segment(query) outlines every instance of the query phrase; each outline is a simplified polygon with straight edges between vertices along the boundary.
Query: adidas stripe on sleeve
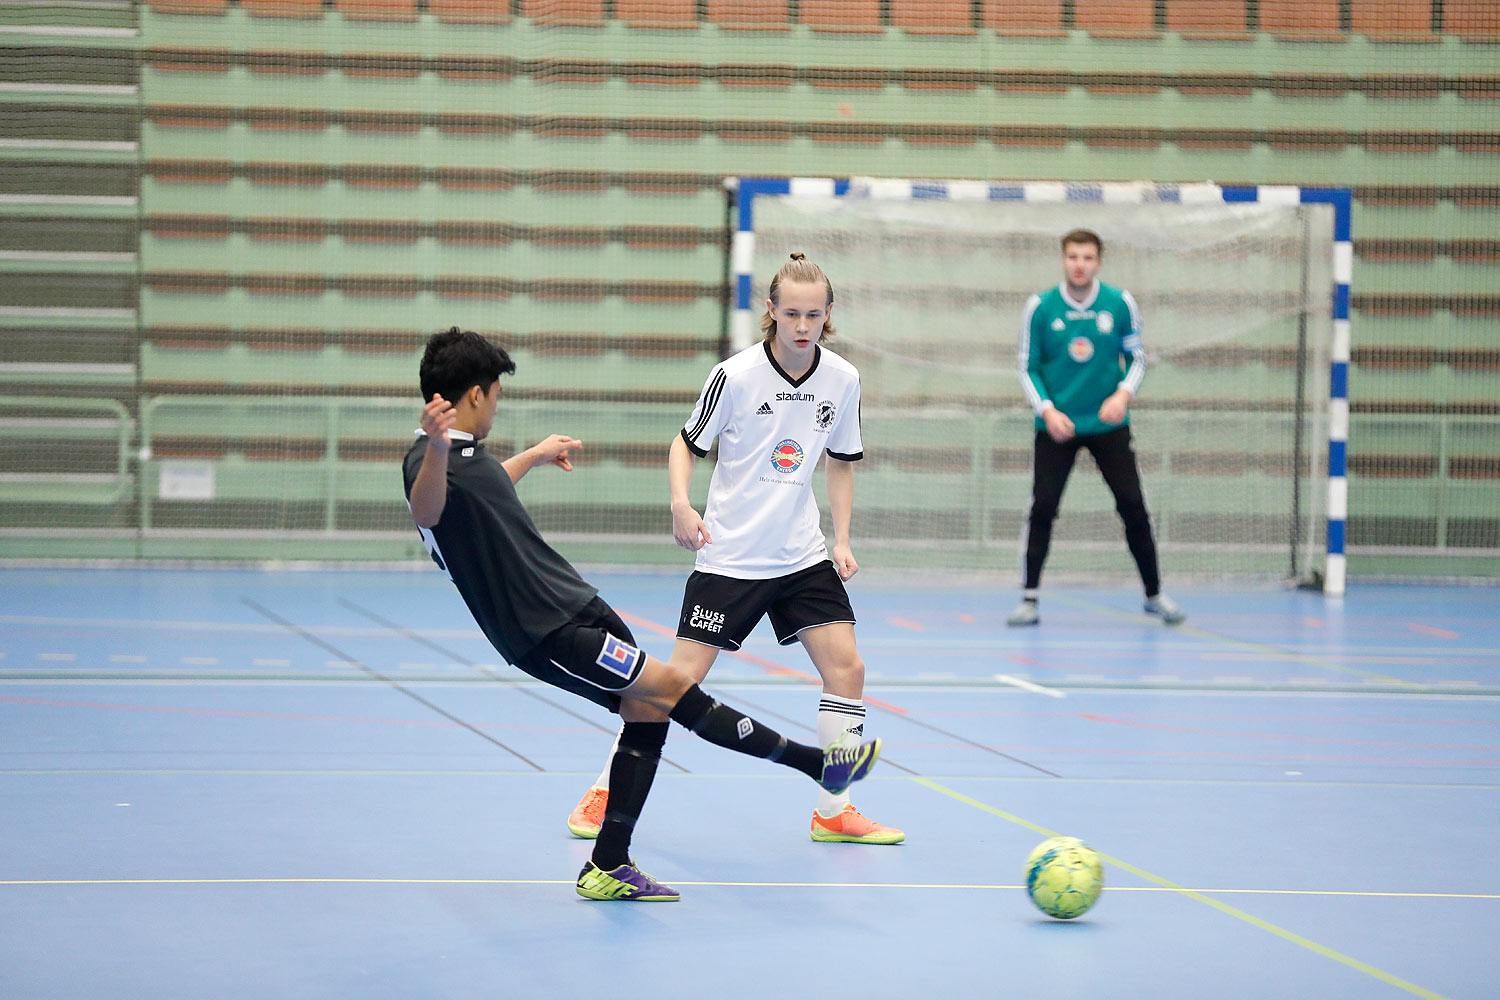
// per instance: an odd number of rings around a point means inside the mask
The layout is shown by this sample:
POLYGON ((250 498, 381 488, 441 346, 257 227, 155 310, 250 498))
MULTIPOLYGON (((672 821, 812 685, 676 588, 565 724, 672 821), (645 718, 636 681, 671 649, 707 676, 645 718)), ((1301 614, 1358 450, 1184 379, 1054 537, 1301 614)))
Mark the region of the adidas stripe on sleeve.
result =
POLYGON ((681 433, 686 444, 700 458, 708 453, 708 444, 720 433, 733 407, 728 397, 728 378, 722 364, 715 366, 707 379, 693 412, 681 433))

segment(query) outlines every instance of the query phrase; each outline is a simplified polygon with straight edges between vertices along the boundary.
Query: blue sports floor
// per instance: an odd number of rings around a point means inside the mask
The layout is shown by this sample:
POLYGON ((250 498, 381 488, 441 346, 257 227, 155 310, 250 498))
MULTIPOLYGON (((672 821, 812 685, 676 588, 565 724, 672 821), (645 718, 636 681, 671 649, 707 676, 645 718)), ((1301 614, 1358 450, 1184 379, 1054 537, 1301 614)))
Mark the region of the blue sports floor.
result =
MULTIPOLYGON (((726 752, 675 729, 635 843, 638 863, 685 894, 680 904, 591 904, 571 889, 590 846, 567 835, 565 815, 604 763, 614 718, 503 667, 438 571, 0 570, 0 998, 141 998, 768 998, 785 996, 1089 998, 1497 998, 1500 983, 1500 593, 1493 589, 1359 586, 1342 602, 1285 590, 1177 590, 1190 622, 1174 631, 1144 617, 1131 589, 1048 588, 1040 628, 1008 631, 1010 588, 901 588, 857 578, 851 588, 868 675, 869 731, 886 739, 885 758, 854 799, 866 814, 909 833, 899 847, 813 844, 807 834, 815 787, 791 771, 726 752), (1051 833, 1082 836, 1105 855, 1107 888, 1097 907, 1077 922, 1050 921, 1032 908, 1019 886, 1022 859, 1051 833)), ((764 629, 708 678, 712 693, 796 738, 811 740, 818 692, 800 648, 777 648, 764 629)), ((652 653, 667 653, 681 576, 590 574, 652 653)))

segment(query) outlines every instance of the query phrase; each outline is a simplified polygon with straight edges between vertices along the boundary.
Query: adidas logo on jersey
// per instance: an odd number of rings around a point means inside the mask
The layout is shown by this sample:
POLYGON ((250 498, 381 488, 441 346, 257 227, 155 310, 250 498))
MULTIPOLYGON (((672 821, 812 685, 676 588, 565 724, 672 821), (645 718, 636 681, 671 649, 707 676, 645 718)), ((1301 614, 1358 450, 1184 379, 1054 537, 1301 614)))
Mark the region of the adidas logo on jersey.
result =
POLYGON ((772 415, 773 411, 770 407, 768 402, 763 402, 760 407, 756 412, 757 415, 772 415))

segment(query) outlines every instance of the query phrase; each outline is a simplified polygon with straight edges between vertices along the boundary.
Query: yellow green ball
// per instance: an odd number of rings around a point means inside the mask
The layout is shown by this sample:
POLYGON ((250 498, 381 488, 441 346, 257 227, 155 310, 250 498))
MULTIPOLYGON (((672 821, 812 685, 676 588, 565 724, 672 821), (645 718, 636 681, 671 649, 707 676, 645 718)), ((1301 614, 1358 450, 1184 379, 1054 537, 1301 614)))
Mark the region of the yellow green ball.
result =
POLYGON ((1028 896, 1042 912, 1059 919, 1072 919, 1088 911, 1096 902, 1103 888, 1103 867, 1098 854, 1079 839, 1070 837, 1053 837, 1042 842, 1029 855, 1025 864, 1025 883, 1028 896))

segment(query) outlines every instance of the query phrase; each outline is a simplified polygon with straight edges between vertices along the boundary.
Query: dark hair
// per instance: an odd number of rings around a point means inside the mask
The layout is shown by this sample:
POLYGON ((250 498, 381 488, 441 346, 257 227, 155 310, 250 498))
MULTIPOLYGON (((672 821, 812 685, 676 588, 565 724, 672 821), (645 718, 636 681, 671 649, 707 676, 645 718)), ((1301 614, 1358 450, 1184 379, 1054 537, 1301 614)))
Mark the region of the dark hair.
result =
POLYGON ((1061 246, 1065 253, 1068 245, 1079 244, 1094 244, 1098 257, 1102 258, 1104 251, 1103 241, 1098 234, 1090 230, 1081 228, 1070 231, 1061 238, 1061 246))
POLYGON ((470 388, 477 385, 485 392, 504 374, 514 373, 516 366, 505 351, 474 332, 461 330, 455 326, 444 332, 433 335, 427 342, 420 365, 420 385, 424 400, 430 401, 436 393, 455 405, 470 388))
MULTIPOLYGON (((813 284, 821 282, 827 290, 826 306, 833 305, 834 295, 830 281, 818 265, 806 260, 805 254, 793 252, 771 281, 768 296, 773 304, 780 305, 780 287, 783 280, 813 284)), ((775 337, 776 319, 768 309, 762 316, 760 324, 764 340, 768 341, 775 337)), ((820 340, 830 341, 836 333, 832 322, 825 322, 820 340)))

